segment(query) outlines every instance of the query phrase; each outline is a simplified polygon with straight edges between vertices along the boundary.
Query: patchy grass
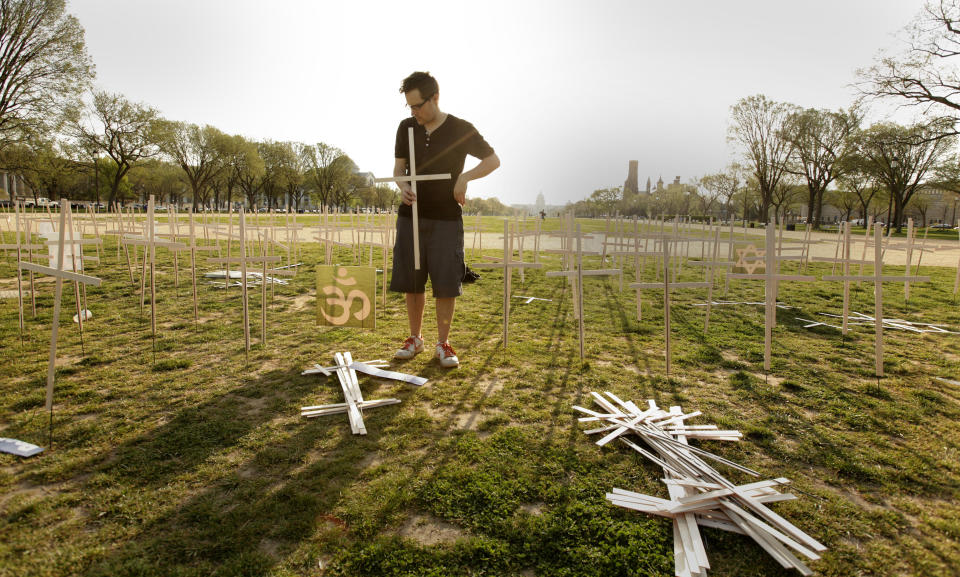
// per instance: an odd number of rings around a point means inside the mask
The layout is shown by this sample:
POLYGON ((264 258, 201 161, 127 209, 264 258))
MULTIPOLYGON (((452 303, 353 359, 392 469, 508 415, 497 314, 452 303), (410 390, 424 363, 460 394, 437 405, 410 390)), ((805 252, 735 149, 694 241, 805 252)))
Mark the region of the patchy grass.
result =
MULTIPOLYGON (((700 420, 743 431, 742 443, 703 443, 705 447, 773 477, 792 478, 800 499, 773 507, 830 548, 812 567, 827 575, 953 575, 960 564, 960 430, 960 388, 931 378, 960 379, 960 339, 955 335, 885 334, 885 380, 873 379, 873 331, 855 327, 845 339, 830 329, 803 330, 800 319, 840 310, 841 284, 783 283, 779 299, 797 308, 778 311, 772 373, 763 373, 763 309, 751 306, 714 307, 706 336, 698 290, 678 291, 673 297, 673 373, 664 378, 662 297, 644 293, 643 321, 637 321, 635 295, 612 279, 586 280, 586 362, 580 363, 569 289, 538 271, 514 276, 514 292, 553 300, 512 305, 509 351, 501 349, 501 273, 489 271, 460 298, 451 339, 463 362, 460 369, 444 372, 426 354, 393 367, 431 379, 422 389, 361 376, 365 398, 401 398, 401 404, 366 411, 367 436, 351 436, 345 415, 301 420, 299 406, 343 401, 337 381, 299 373, 316 362, 329 363, 334 351, 350 350, 357 359, 388 358, 407 334, 402 297, 390 294, 375 332, 316 327, 314 265, 322 257, 317 244, 305 244, 299 274, 267 294, 267 345, 261 346, 260 290, 250 291, 252 351, 245 353, 239 291, 200 286, 199 320, 195 323, 187 265, 182 258, 177 288, 170 255, 160 250, 156 338, 152 337, 149 302, 141 314, 139 289, 108 237, 101 265, 89 271, 105 280, 100 288, 87 288, 87 306, 95 313, 82 338, 69 317, 75 313, 71 290, 66 290, 59 343, 52 447, 44 399, 53 284, 38 284, 36 318, 28 312, 21 346, 15 300, 0 301, 0 341, 7 355, 0 367, 0 434, 49 447, 31 460, 0 454, 0 576, 260 575, 671 575, 674 567, 670 523, 610 506, 603 494, 615 486, 665 497, 658 469, 618 446, 597 447, 581 433, 571 405, 590 405, 589 392, 609 390, 621 397, 704 411, 700 420)), ((884 288, 886 314, 960 327, 960 309, 952 296, 953 270, 924 267, 934 282, 913 287, 909 303, 895 284, 884 288)), ((713 576, 788 574, 744 537, 704 529, 713 576)), ((761 284, 733 281, 728 300, 763 300, 761 284)), ((872 287, 853 286, 851 310, 872 312, 872 287)), ((13 278, 16 265, 0 258, 0 278, 13 278)), ((430 303, 424 333, 430 343, 435 321, 430 303)), ((483 219, 486 233, 502 232, 495 219, 483 219)), ((692 267, 683 268, 682 280, 698 279, 692 267)), ((558 269, 557 257, 544 257, 548 269, 558 269)), ((823 265, 810 268, 818 277, 830 270, 823 265)), ((338 261, 353 260, 339 248, 338 261)))

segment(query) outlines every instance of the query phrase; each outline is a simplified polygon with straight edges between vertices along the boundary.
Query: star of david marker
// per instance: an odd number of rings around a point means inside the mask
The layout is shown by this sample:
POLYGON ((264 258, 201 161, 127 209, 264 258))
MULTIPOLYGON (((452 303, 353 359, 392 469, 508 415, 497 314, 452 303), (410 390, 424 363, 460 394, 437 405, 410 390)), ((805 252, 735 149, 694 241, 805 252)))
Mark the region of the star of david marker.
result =
MULTIPOLYGON (((414 131, 413 127, 408 127, 409 154, 409 175, 396 177, 382 178, 377 178, 373 181, 377 183, 394 182, 409 182, 415 197, 417 193, 417 182, 420 181, 451 179, 451 174, 416 175, 416 169, 414 143, 414 131)), ((419 227, 417 202, 415 199, 411 206, 412 214, 414 265, 415 270, 420 270, 419 227)))

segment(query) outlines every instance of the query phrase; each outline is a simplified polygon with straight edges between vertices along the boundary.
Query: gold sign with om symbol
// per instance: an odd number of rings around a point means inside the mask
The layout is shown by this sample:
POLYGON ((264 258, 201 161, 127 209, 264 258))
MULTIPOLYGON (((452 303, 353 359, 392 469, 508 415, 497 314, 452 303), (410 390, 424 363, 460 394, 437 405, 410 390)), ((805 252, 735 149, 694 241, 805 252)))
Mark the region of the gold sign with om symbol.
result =
POLYGON ((370 267, 327 265, 319 265, 317 275, 318 324, 332 326, 370 328, 375 328, 376 268, 370 267))

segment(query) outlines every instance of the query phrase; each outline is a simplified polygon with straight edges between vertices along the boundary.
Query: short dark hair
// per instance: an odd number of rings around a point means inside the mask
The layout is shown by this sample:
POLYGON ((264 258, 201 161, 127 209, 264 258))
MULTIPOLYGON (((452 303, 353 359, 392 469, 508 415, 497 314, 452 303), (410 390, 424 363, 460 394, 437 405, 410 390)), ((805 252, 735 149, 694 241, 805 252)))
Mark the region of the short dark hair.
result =
POLYGON ((438 84, 435 78, 431 76, 429 72, 418 72, 413 73, 404 79, 400 91, 402 93, 407 93, 415 90, 419 90, 420 96, 425 99, 429 99, 439 92, 438 84))

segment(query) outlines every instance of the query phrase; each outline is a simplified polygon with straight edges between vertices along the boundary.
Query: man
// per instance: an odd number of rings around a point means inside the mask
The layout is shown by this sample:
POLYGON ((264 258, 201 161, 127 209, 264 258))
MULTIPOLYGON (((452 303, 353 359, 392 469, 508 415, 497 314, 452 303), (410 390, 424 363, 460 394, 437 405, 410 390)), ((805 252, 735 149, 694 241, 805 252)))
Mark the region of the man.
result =
POLYGON ((408 127, 414 127, 414 156, 418 174, 451 174, 451 180, 418 181, 416 196, 409 182, 398 182, 403 197, 397 221, 397 234, 390 290, 405 293, 410 334, 394 357, 400 359, 410 359, 424 350, 422 327, 425 304, 425 284, 429 275, 436 304, 438 340, 434 354, 443 368, 459 367, 459 360, 448 339, 454 314, 456 297, 462 294, 461 282, 465 272, 463 229, 461 206, 465 203, 468 182, 485 176, 500 166, 500 161, 492 148, 470 123, 440 110, 438 83, 428 72, 415 72, 404 80, 400 90, 405 97, 412 116, 400 122, 396 138, 394 176, 409 175, 409 152, 408 127), (411 205, 416 200, 418 204, 419 238, 421 270, 414 270, 412 215, 411 205), (480 159, 479 163, 469 171, 463 172, 467 154, 480 159))

